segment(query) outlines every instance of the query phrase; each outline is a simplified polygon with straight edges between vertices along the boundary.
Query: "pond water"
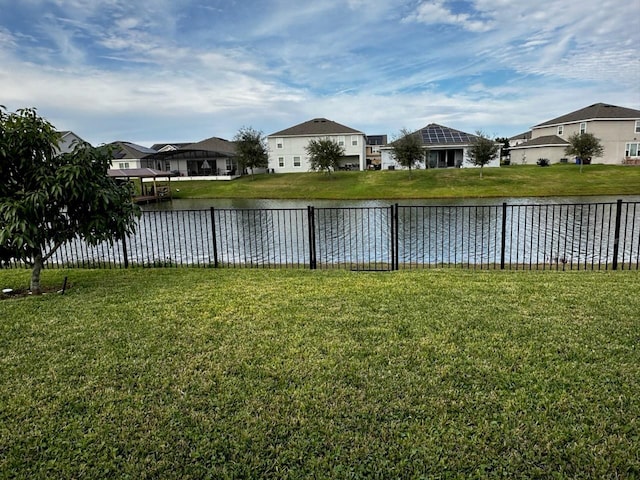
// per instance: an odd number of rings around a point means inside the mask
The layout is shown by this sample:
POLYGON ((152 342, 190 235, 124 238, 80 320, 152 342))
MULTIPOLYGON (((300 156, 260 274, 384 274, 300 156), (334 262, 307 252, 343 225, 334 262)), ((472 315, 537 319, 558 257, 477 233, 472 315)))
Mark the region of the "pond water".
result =
POLYGON ((180 199, 144 207, 136 233, 114 247, 102 245, 94 249, 77 241, 63 247, 50 262, 60 265, 76 262, 86 266, 96 262, 105 264, 172 265, 334 268, 373 270, 459 265, 474 268, 495 268, 502 265, 512 268, 608 269, 619 263, 621 268, 640 269, 640 195, 628 196, 407 200, 314 200, 180 199))
POLYGON ((603 203, 614 203, 619 199, 628 202, 640 202, 640 195, 627 195, 625 196, 567 196, 545 197, 517 197, 471 198, 421 199, 413 199, 357 200, 329 200, 307 199, 175 199, 171 201, 154 204, 145 205, 141 208, 146 211, 189 210, 203 210, 212 207, 226 209, 268 209, 305 208, 310 205, 319 208, 379 207, 386 207, 396 204, 407 206, 486 206, 501 205, 505 202, 509 205, 531 205, 603 203))

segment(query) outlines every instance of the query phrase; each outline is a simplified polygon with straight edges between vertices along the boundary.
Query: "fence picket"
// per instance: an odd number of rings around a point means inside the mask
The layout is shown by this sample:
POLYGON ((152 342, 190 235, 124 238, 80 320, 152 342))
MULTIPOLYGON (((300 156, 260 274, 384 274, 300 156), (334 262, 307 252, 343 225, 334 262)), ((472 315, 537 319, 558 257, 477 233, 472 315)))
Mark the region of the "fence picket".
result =
MULTIPOLYGON (((640 268, 640 202, 618 202, 613 203, 526 205, 476 206, 407 206, 328 208, 242 210, 213 208, 197 211, 145 211, 139 221, 136 234, 109 244, 94 246, 75 240, 64 245, 47 261, 46 268, 85 267, 178 266, 323 268, 349 268, 359 270, 391 270, 455 266, 478 269, 599 269, 640 268)), ((13 259, 0 265, 3 269, 25 266, 13 259)))

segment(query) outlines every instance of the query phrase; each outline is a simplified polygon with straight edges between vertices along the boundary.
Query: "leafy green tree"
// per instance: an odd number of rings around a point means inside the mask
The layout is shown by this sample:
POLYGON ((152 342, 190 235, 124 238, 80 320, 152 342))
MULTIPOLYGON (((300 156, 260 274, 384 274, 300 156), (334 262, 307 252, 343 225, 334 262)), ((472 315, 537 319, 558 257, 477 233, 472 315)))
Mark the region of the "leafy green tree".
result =
POLYGON ((422 141, 418 132, 412 133, 403 127, 395 140, 390 144, 391 148, 391 154, 400 165, 409 169, 409 177, 411 178, 412 174, 411 170, 414 165, 426 158, 426 152, 423 146, 422 141))
POLYGON ((106 175, 111 161, 111 152, 107 147, 94 148, 87 143, 78 143, 71 153, 60 154, 57 149, 61 137, 49 122, 38 116, 35 109, 22 109, 7 114, 4 107, 0 107, 0 218, 0 260, 18 259, 31 267, 31 292, 41 294, 40 275, 44 264, 62 244, 78 237, 94 245, 104 241, 110 242, 134 231, 138 208, 132 202, 130 185, 120 185, 106 175))
POLYGON ((500 145, 493 140, 482 134, 484 133, 477 131, 475 140, 472 142, 468 151, 468 162, 476 166, 480 166, 480 178, 483 178, 483 167, 496 158, 500 149, 500 145))
POLYGON ((328 174, 337 169, 339 160, 344 156, 345 151, 343 147, 336 142, 328 138, 322 139, 311 139, 305 149, 309 157, 310 168, 315 171, 323 171, 328 174))
POLYGON ((580 159, 580 172, 582 173, 583 164, 586 162, 590 163, 593 157, 601 157, 604 151, 599 139, 590 133, 573 133, 568 139, 569 144, 565 150, 565 154, 577 157, 580 159))
POLYGON ((262 132, 256 130, 251 127, 242 127, 233 138, 236 146, 237 160, 241 171, 251 168, 252 179, 254 176, 254 170, 257 168, 268 168, 268 150, 266 140, 262 132))
POLYGON ((501 158, 505 160, 509 160, 510 162, 510 142, 508 138, 506 137, 499 137, 495 139, 496 140, 494 141, 502 144, 501 149, 501 158))

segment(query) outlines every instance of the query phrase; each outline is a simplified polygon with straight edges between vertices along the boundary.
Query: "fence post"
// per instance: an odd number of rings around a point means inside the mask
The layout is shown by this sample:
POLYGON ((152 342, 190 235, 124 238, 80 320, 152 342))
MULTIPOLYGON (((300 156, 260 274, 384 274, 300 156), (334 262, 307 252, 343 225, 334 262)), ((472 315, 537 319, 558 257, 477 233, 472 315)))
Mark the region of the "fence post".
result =
POLYGON ((215 214, 214 207, 211 207, 210 210, 212 234, 213 251, 214 259, 214 268, 218 268, 219 264, 218 263, 217 240, 216 235, 216 229, 215 214))
POLYGON ((399 205, 396 203, 393 208, 393 244, 394 245, 393 252, 393 270, 399 270, 399 205))
POLYGON ((507 203, 503 201, 502 208, 502 218, 501 241, 501 250, 500 269, 505 269, 506 242, 506 227, 507 207, 507 203))
POLYGON ((614 234, 613 260, 613 264, 612 266, 613 270, 617 270, 618 266, 619 245, 620 241, 621 218, 622 208, 622 199, 618 199, 616 209, 615 229, 614 234))
POLYGON ((128 254, 127 246, 126 241, 126 236, 124 233, 121 238, 122 242, 122 251, 124 262, 124 268, 126 269, 129 267, 128 254))
POLYGON ((391 271, 395 270, 395 224, 394 219, 395 209, 394 205, 391 205, 388 210, 389 216, 389 226, 390 236, 389 235, 390 258, 389 259, 391 264, 390 269, 391 271))
POLYGON ((315 212, 313 206, 308 206, 308 232, 309 254, 309 266, 311 270, 315 270, 317 267, 317 263, 315 243, 315 212))

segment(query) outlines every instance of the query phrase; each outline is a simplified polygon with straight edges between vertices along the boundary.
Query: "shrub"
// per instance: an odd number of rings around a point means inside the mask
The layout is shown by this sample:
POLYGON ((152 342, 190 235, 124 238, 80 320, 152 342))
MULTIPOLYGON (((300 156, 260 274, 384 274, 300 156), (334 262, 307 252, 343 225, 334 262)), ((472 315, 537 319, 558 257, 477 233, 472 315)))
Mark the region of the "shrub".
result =
POLYGON ((550 166, 550 160, 545 158, 539 158, 537 161, 537 165, 544 167, 550 166))

